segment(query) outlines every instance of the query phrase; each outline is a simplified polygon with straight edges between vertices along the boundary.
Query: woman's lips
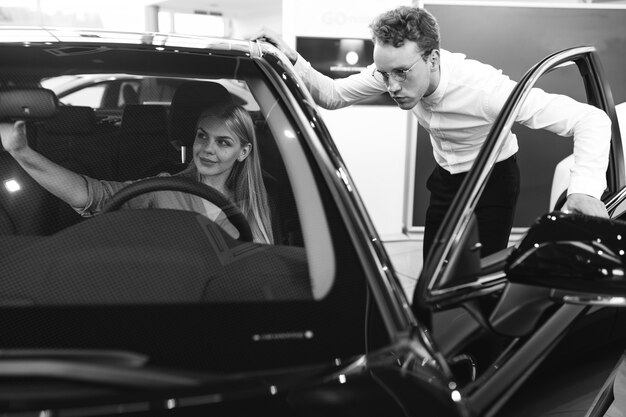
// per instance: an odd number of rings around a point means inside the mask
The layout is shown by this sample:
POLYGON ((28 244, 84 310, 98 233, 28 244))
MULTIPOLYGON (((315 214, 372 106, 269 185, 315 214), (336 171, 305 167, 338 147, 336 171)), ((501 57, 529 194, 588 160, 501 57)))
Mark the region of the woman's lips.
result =
POLYGON ((203 164, 212 165, 210 164, 215 164, 218 162, 213 160, 212 160, 201 157, 200 156, 200 160, 203 164))

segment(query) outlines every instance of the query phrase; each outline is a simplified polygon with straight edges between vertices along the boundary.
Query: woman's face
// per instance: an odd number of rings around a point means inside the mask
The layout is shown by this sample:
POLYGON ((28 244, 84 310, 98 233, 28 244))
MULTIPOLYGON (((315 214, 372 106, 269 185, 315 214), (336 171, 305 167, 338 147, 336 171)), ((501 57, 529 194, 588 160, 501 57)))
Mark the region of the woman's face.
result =
POLYGON ((198 123, 193 148, 193 159, 199 173, 203 176, 221 180, 225 182, 229 175, 233 166, 236 161, 242 161, 249 155, 251 148, 250 144, 242 146, 239 139, 226 125, 222 120, 213 116, 203 116, 198 123))

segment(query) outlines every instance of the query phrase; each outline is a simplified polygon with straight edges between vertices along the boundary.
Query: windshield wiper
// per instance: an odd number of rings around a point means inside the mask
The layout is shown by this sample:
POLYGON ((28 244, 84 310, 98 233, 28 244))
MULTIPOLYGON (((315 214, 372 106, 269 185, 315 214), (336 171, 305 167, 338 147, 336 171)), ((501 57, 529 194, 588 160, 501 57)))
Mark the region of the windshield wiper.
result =
POLYGON ((146 364, 149 358, 145 355, 134 352, 118 350, 76 349, 0 349, 0 360, 9 359, 39 359, 60 360, 83 361, 93 363, 105 364, 132 367, 140 367, 146 364))
POLYGON ((147 356, 134 352, 110 350, 45 349, 6 349, 0 351, 0 380, 4 378, 51 378, 65 380, 71 380, 124 387, 144 388, 187 387, 197 386, 201 381, 196 377, 173 373, 171 371, 142 368, 149 361, 147 356))

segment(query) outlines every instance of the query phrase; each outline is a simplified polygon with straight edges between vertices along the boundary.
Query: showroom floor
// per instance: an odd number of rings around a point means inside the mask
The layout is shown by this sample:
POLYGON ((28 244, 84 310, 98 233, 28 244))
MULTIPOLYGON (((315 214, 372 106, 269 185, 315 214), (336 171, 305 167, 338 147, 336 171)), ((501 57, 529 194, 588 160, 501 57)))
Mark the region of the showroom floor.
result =
POLYGON ((422 242, 420 238, 419 240, 402 240, 385 242, 385 247, 392 261, 393 266, 400 279, 406 294, 409 301, 411 301, 418 276, 422 267, 422 242))
MULTIPOLYGON (((395 270, 400 279, 409 301, 411 302, 415 285, 423 264, 422 245, 422 236, 416 233, 415 237, 405 239, 389 240, 384 242, 385 247, 391 259, 395 270)), ((524 230, 518 230, 511 234, 509 245, 515 244, 524 234, 524 230)))

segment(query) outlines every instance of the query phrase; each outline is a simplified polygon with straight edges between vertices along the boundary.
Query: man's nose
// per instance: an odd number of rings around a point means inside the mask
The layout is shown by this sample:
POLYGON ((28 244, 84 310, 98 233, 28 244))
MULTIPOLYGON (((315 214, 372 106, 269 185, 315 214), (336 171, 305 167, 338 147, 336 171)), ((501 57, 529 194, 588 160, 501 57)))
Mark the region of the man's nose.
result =
POLYGON ((391 76, 388 81, 387 88, 389 93, 393 95, 393 93, 400 91, 401 87, 401 86, 400 82, 396 81, 391 76))

